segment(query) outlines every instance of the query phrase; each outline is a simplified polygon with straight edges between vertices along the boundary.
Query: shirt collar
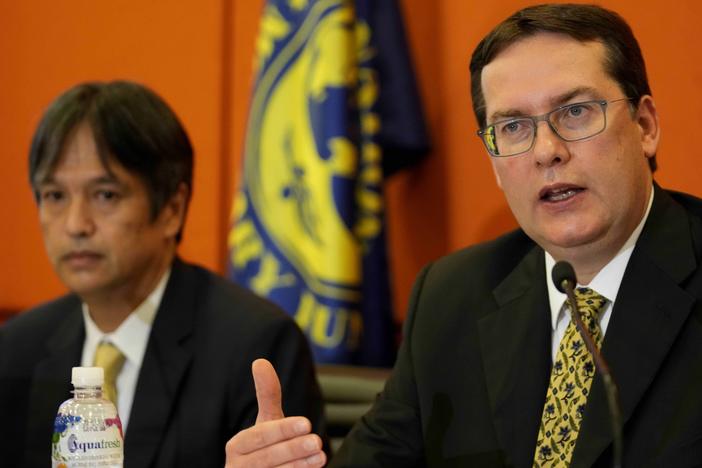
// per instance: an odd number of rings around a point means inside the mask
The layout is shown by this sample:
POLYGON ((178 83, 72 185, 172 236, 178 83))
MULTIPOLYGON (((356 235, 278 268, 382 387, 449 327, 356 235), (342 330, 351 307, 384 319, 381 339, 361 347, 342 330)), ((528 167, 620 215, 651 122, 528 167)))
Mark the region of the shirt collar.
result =
POLYGON ((106 334, 101 331, 90 316, 87 304, 82 303, 82 312, 85 325, 87 349, 96 349, 98 344, 103 341, 108 341, 115 345, 125 356, 127 360, 133 363, 141 363, 145 351, 152 324, 162 299, 171 270, 168 268, 155 288, 143 302, 133 310, 115 331, 106 334))
MULTIPOLYGON (((601 269, 587 286, 603 296, 613 304, 617 296, 628 262, 648 216, 653 202, 654 190, 651 191, 647 207, 643 217, 628 239, 614 258, 601 269)), ((567 299, 566 295, 558 290, 550 279, 555 260, 549 253, 545 251, 545 263, 551 319, 552 329, 556 329, 558 318, 564 303, 567 299)), ((578 283, 578 287, 585 286, 578 283)))

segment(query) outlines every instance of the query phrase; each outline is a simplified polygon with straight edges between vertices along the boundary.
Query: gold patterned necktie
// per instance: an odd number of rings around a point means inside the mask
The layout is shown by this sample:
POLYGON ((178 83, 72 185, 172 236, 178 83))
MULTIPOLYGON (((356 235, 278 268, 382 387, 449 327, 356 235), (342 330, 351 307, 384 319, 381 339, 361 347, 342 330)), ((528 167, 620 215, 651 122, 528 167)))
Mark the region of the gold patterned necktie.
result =
MULTIPOLYGON (((576 327, 575 323, 571 320, 560 343, 552 370, 534 455, 534 467, 565 467, 569 466, 578 435, 587 399, 595 372, 595 366, 592 356, 587 349, 576 327)), ((599 349, 602 342, 602 331, 599 324, 599 314, 608 300, 589 288, 578 288, 575 292, 577 303, 583 322, 599 349)))
POLYGON ((101 342, 96 349, 94 360, 94 366, 104 368, 103 397, 113 402, 117 407, 117 399, 116 380, 125 361, 125 357, 118 348, 108 342, 101 342))

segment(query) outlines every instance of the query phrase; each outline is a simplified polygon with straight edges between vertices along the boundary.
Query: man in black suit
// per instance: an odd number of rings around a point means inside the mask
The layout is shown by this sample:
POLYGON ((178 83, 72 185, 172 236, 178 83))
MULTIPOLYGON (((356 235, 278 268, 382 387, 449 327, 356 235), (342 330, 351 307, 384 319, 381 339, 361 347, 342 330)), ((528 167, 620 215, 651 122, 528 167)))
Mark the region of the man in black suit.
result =
MULTIPOLYGON (((413 292, 403 342, 393 373, 372 409, 359 421, 332 462, 332 466, 387 466, 574 467, 613 466, 613 437, 601 375, 594 375, 593 359, 570 320, 565 298, 550 282, 551 266, 562 259, 573 264, 578 281, 579 308, 618 384, 623 418, 623 466, 693 467, 702 464, 702 199, 661 189, 653 180, 659 136, 658 118, 638 44, 626 22, 615 13, 590 5, 542 5, 523 9, 496 27, 476 48, 471 63, 473 105, 494 172, 521 229, 438 260, 421 271, 413 292)), ((300 459, 316 467, 324 463, 324 454, 303 444, 314 440, 310 434, 294 431, 299 417, 267 421, 237 434, 227 445, 228 466, 269 466, 300 459)), ((269 365, 254 366, 255 379, 263 386, 276 382, 269 365)), ((259 405, 272 414, 271 401, 259 398, 259 405)))
POLYGON ((221 467, 224 462, 224 444, 231 434, 256 422, 256 398, 249 363, 260 356, 274 361, 283 376, 284 406, 292 413, 304 416, 323 432, 320 396, 306 339, 291 319, 276 307, 204 269, 181 261, 176 254, 192 189, 193 152, 187 134, 168 105, 147 88, 131 82, 83 83, 62 94, 46 111, 34 137, 30 154, 30 180, 35 194, 47 253, 60 279, 72 293, 19 315, 0 330, 0 465, 10 467, 46 467, 50 462, 53 423, 59 404, 70 397, 71 366, 92 365, 96 350, 108 342, 124 356, 116 382, 116 402, 125 430, 125 465, 131 467, 221 467))

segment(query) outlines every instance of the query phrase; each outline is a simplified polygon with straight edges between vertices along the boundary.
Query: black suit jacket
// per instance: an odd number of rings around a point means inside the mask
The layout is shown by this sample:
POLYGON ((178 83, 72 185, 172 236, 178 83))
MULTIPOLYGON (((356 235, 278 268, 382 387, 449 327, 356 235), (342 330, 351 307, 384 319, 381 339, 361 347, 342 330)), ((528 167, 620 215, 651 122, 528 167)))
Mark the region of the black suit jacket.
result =
MULTIPOLYGON (((139 375, 125 440, 125 466, 129 468, 164 467, 223 467, 225 442, 236 432, 253 424, 258 410, 250 367, 253 360, 262 356, 272 361, 279 374, 284 393, 284 409, 287 415, 306 415, 323 434, 321 399, 308 346, 303 335, 291 319, 273 305, 201 268, 176 260, 154 322, 139 375)), ((50 465, 50 447, 54 416, 60 403, 69 398, 71 367, 80 364, 84 335, 84 327, 79 299, 71 294, 20 315, 0 329, 0 467, 45 467, 50 465)))
MULTIPOLYGON (((488 243, 472 247, 442 259, 423 270, 416 283, 405 328, 405 337, 392 375, 371 411, 353 428, 332 466, 531 467, 551 366, 551 329, 543 251, 520 230, 488 243)), ((669 194, 656 186, 652 209, 625 272, 601 349, 619 386, 624 422, 624 467, 702 467, 702 231, 702 201, 682 194, 669 194)), ((572 461, 571 467, 611 466, 612 435, 603 385, 598 374, 593 383, 572 461)))

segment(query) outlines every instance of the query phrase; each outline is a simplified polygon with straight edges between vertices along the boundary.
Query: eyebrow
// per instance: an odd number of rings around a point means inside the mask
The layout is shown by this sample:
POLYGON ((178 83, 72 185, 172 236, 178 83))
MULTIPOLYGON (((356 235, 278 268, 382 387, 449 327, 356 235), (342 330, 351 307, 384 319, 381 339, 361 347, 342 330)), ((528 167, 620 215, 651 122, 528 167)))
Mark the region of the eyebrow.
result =
MULTIPOLYGON (((108 175, 102 175, 88 181, 89 186, 90 185, 115 184, 119 185, 123 185, 121 181, 109 173, 108 175)), ((61 182, 57 182, 52 173, 45 178, 37 183, 37 187, 54 184, 59 186, 61 182)))
MULTIPOLYGON (((588 95, 593 99, 598 99, 594 96, 598 96, 599 94, 595 88, 587 86, 579 86, 557 96, 551 98, 549 102, 552 110, 567 103, 576 97, 588 95)), ((491 114, 489 120, 491 125, 499 121, 514 118, 532 116, 518 109, 507 109, 497 111, 491 114)))

